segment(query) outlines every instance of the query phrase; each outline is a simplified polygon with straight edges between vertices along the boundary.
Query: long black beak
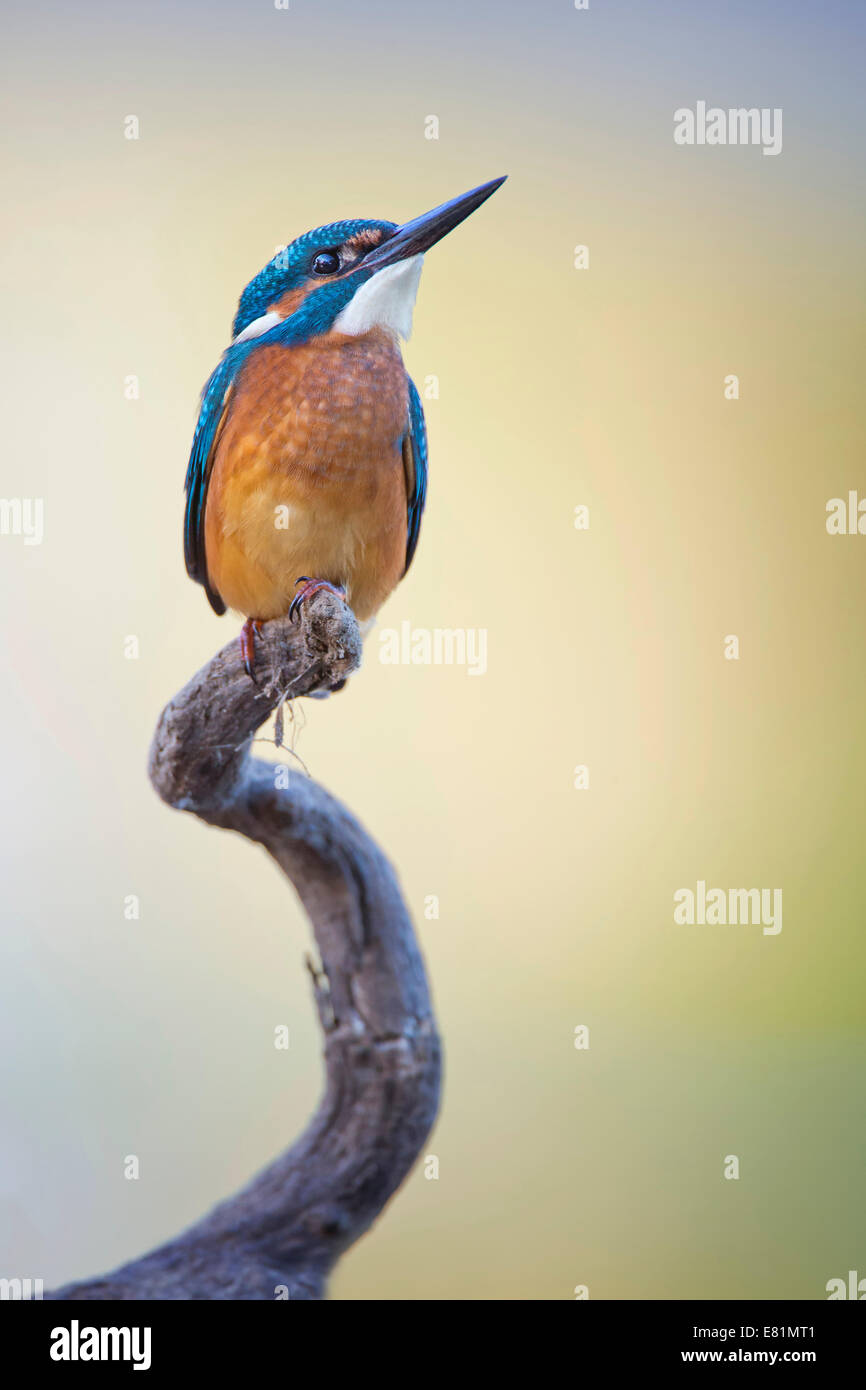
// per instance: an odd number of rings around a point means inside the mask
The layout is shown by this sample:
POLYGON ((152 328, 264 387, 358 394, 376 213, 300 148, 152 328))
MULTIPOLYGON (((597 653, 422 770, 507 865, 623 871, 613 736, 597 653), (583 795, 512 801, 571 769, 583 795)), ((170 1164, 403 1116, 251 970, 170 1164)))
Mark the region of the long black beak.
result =
POLYGON ((362 262, 364 267, 384 267, 426 251, 464 220, 500 187, 507 176, 502 176, 479 186, 462 195, 447 202, 403 225, 386 241, 369 253, 362 262))

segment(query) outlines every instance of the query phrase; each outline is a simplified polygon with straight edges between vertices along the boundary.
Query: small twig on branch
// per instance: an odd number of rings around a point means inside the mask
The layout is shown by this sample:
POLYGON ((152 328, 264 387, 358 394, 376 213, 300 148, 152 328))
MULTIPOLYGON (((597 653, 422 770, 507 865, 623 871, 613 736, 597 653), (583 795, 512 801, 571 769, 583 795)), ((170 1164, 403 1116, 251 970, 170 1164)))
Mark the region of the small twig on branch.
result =
POLYGON ((294 885, 310 917, 322 963, 320 971, 309 961, 318 1016, 325 1036, 326 1088, 317 1113, 298 1141, 250 1183, 177 1238, 105 1276, 58 1289, 46 1299, 317 1299, 324 1296, 328 1274, 341 1254, 368 1229, 411 1168, 435 1119, 439 1096, 440 1050, 422 960, 394 872, 375 843, 346 809, 314 780, 292 772, 287 789, 275 783, 275 765, 250 757, 251 738, 291 689, 293 698, 333 687, 360 664, 361 639, 353 613, 339 597, 322 590, 304 606, 299 627, 285 619, 267 623, 256 641, 257 687, 245 675, 236 640, 216 655, 166 707, 157 725, 148 768, 156 792, 170 805, 264 845, 294 885))

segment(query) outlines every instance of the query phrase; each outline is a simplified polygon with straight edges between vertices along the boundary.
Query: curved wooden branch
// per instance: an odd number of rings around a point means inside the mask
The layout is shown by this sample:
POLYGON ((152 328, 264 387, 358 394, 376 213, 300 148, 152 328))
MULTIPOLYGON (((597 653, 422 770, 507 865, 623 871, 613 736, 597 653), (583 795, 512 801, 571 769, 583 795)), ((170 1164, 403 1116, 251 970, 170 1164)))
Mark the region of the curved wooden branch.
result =
POLYGON ((177 1238, 104 1277, 70 1285, 45 1296, 57 1299, 270 1299, 287 1294, 292 1299, 320 1299, 335 1261, 372 1223, 411 1168, 435 1119, 439 1097, 440 1049, 421 957, 393 869, 367 833, 337 800, 301 772, 290 771, 287 788, 276 786, 275 765, 249 756, 253 735, 284 697, 307 695, 336 685, 359 666, 362 642, 352 611, 334 595, 322 590, 304 606, 299 628, 284 620, 267 623, 256 643, 258 687, 243 672, 236 640, 219 652, 165 708, 156 729, 148 768, 154 788, 167 803, 262 844, 292 881, 311 918, 322 963, 321 971, 312 968, 315 998, 325 1038, 326 1089, 318 1111, 300 1139, 247 1186, 177 1238))

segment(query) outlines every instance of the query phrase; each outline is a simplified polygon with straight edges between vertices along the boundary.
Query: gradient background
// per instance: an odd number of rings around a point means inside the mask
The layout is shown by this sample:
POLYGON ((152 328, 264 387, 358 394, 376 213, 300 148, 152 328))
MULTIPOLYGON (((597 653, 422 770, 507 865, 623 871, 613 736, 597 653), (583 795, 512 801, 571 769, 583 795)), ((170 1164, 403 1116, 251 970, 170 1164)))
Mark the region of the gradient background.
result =
POLYGON ((417 560, 379 623, 489 629, 489 672, 379 665, 376 635, 346 694, 306 708, 298 749, 313 772, 357 811, 398 866, 422 938, 447 1053, 442 1117, 425 1151, 440 1157, 438 1183, 416 1172, 372 1232, 341 1263, 332 1288, 336 1299, 569 1299, 580 1282, 594 1298, 824 1298, 826 1280, 866 1266, 864 1068, 864 538, 826 535, 826 499, 863 490, 864 10, 854 3, 568 3, 291 3, 163 3, 8 6, 5 57, 4 429, 0 495, 45 498, 44 545, 1 537, 4 912, 0 969, 0 1273, 57 1282, 105 1270, 176 1233, 272 1158, 303 1127, 321 1086, 320 1040, 303 967, 308 925, 291 892, 259 850, 162 807, 145 779, 146 748, 161 705, 235 630, 183 575, 181 486, 200 387, 224 348, 239 292, 281 242, 336 216, 409 217, 502 171, 512 177, 491 203, 428 255, 406 362, 417 380, 439 375, 441 399, 427 403, 432 488, 417 560), (696 103, 784 108, 783 153, 673 145, 673 110, 696 103), (674 926, 672 892, 696 883, 783 888, 784 930, 674 926), (291 1027, 291 1051, 273 1050, 275 1024, 291 1027), (141 1181, 123 1180, 125 1154, 140 1156, 141 1181), (590 245, 590 270, 573 269, 574 244, 590 245), (576 763, 590 765, 590 791, 573 790, 576 763), (740 375, 740 401, 724 400, 723 376, 740 375), (725 634, 740 636, 740 661, 723 660, 725 634), (591 506, 591 530, 574 531, 576 504, 591 506), (141 921, 123 919, 128 893, 141 895, 141 921), (440 920, 423 919, 424 895, 440 895, 440 920), (140 376, 141 400, 124 400, 126 374, 140 376), (572 1047, 579 1023, 592 1029, 588 1053, 572 1047), (722 1178, 729 1153, 740 1156, 740 1181, 722 1178), (140 638, 140 660, 123 659, 126 634, 140 638), (122 138, 129 113, 140 117, 140 141, 122 138), (428 114, 440 117, 440 140, 423 138, 428 114))

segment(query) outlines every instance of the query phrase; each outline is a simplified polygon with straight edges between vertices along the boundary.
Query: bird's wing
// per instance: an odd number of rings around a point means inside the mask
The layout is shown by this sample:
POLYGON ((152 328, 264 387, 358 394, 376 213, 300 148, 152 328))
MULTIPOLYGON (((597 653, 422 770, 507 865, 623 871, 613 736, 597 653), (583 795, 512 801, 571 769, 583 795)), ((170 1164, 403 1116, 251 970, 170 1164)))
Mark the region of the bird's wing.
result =
POLYGON ((402 451, 407 493, 408 521, 405 573, 411 564, 417 545, 427 489, 428 459, 426 428, 423 409, 418 392, 412 380, 408 378, 409 400, 409 414, 408 427, 402 443, 402 451))
POLYGON ((208 487, 220 431, 227 414, 236 376, 247 355, 229 349, 204 387, 185 480, 186 502, 184 526, 184 556, 188 574, 204 587, 212 607, 219 615, 226 611, 225 603, 209 582, 205 549, 205 512, 208 487))

